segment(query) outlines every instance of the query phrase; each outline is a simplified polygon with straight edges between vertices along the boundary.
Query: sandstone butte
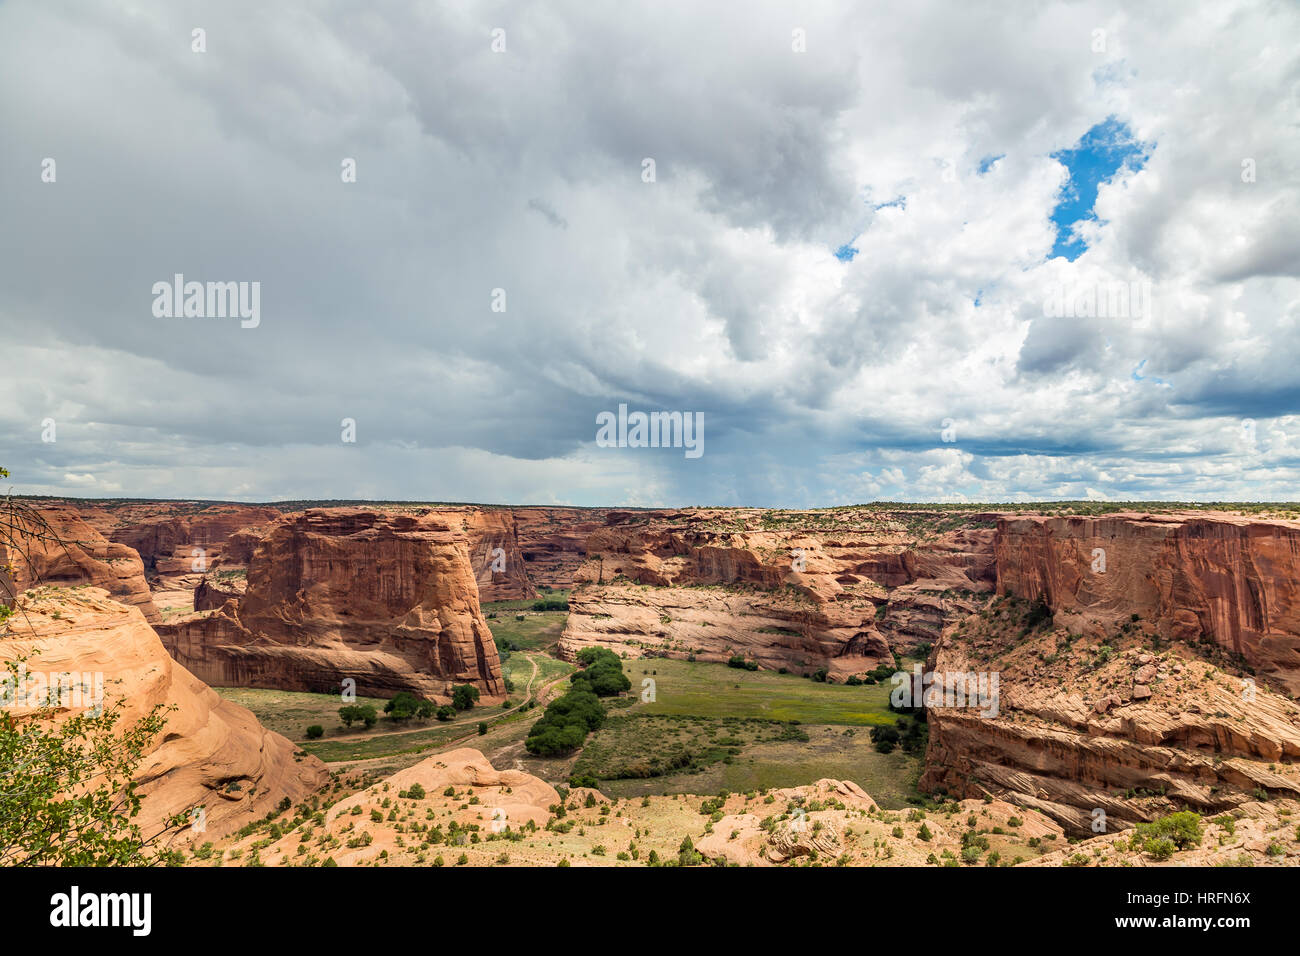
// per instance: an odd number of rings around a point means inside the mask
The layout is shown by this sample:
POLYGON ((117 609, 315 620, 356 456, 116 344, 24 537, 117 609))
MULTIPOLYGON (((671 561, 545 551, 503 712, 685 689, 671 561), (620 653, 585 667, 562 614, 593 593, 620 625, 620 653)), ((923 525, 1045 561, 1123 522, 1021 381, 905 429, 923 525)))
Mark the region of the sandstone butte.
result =
MULTIPOLYGON (((212 571, 235 572, 246 569, 261 535, 271 523, 289 512, 283 507, 216 504, 195 501, 111 502, 60 501, 51 506, 79 516, 103 537, 137 550, 158 602, 188 613, 191 592, 206 578, 212 587, 212 571)), ((397 514, 442 514, 450 526, 457 521, 470 542, 471 561, 482 602, 535 598, 538 588, 568 588, 583 557, 587 535, 604 524, 606 510, 541 506, 431 506, 383 505, 374 508, 397 514)), ((235 582, 225 577, 219 586, 228 590, 235 582)))
MULTIPOLYGON (((164 729, 147 750, 135 777, 143 806, 136 820, 146 837, 155 834, 172 814, 192 815, 203 807, 205 828, 201 833, 185 827, 176 840, 215 840, 268 813, 285 798, 297 802, 321 787, 329 779, 324 766, 316 757, 296 756, 292 742, 263 728, 251 712, 223 699, 170 657, 138 608, 117 603, 101 587, 41 587, 20 596, 17 624, 0 644, 0 662, 24 658, 28 674, 102 674, 105 707, 124 703, 119 729, 131 726, 157 706, 168 708, 164 729)), ((74 699, 62 701, 52 719, 59 720, 92 704, 74 699)), ((19 721, 31 713, 28 707, 16 706, 10 709, 19 721)))
POLYGON ((345 679, 354 679, 359 695, 389 696, 402 690, 446 702, 454 684, 474 684, 486 700, 503 700, 504 688, 496 648, 481 609, 462 515, 439 511, 418 513, 344 508, 316 509, 281 517, 262 530, 248 562, 246 590, 207 616, 158 625, 168 651, 203 680, 218 685, 337 692, 345 679))

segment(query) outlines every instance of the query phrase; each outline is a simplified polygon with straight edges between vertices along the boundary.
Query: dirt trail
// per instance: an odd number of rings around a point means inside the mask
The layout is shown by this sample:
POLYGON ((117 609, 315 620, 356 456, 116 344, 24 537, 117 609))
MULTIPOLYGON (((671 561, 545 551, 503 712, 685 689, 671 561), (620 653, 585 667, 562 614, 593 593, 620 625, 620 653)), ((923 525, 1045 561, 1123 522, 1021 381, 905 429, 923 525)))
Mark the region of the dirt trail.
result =
MULTIPOLYGON (((391 754, 377 757, 327 762, 329 769, 343 769, 354 770, 380 764, 408 754, 391 754)), ((533 668, 523 700, 520 704, 494 716, 494 721, 500 723, 496 718, 503 718, 525 708, 532 695, 532 687, 538 672, 536 658, 529 657, 533 668)), ((479 736, 475 730, 430 747, 427 751, 421 751, 422 758, 458 745, 479 736)), ((567 679, 568 675, 560 675, 542 686, 537 693, 537 699, 539 704, 544 702, 546 694, 557 684, 567 679)), ((421 730, 398 732, 382 735, 384 737, 397 737, 421 730)), ((370 740, 381 739, 377 734, 361 738, 370 740)), ((459 723, 472 723, 476 726, 478 721, 466 720, 459 723)), ((343 740, 351 738, 338 737, 331 740, 343 740)))

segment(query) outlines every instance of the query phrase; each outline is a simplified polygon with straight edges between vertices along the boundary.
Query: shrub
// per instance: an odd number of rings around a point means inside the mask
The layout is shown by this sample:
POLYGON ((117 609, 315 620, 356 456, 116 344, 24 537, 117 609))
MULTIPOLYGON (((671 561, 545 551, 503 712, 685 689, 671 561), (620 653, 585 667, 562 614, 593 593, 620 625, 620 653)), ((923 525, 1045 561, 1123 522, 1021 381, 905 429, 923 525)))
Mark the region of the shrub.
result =
POLYGON ((385 705, 384 712, 390 715, 391 720, 400 722, 415 716, 420 711, 421 700, 411 693, 406 691, 401 691, 394 695, 385 705))
POLYGON ((454 686, 452 704, 455 710, 460 711, 471 709, 481 696, 477 687, 467 684, 454 686))
POLYGON ((315 725, 311 725, 306 728, 306 737, 310 740, 314 740, 323 737, 324 733, 324 729, 322 725, 317 724, 315 725))
POLYGON ((1182 850, 1201 844, 1203 833, 1200 815, 1190 811, 1183 811, 1163 817, 1150 823, 1139 824, 1135 829, 1136 833, 1132 843, 1158 860, 1168 859, 1176 850, 1182 850))
POLYGON ((581 746, 590 732, 599 729, 605 719, 605 711, 598 698, 630 689, 630 681, 623 672, 621 659, 607 648, 590 647, 578 652, 578 662, 585 668, 572 676, 570 689, 548 705, 544 714, 531 728, 525 742, 528 752, 541 756, 553 756, 569 753, 581 746))
POLYGON ((901 739, 901 735, 896 727, 891 725, 880 725, 870 728, 870 738, 877 752, 884 754, 892 753, 901 739))
POLYGON ((353 705, 342 706, 338 712, 340 718, 346 726, 351 727, 354 722, 362 722, 367 730, 374 726, 378 719, 378 713, 372 705, 353 705))

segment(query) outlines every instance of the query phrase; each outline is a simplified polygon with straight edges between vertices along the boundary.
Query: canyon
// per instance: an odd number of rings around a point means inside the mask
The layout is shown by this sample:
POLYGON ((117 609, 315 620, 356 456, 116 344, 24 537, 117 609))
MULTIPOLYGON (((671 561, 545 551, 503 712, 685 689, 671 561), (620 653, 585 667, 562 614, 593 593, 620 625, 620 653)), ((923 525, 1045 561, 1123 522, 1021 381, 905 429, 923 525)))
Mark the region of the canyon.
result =
MULTIPOLYGON (((930 705, 919 788, 934 799, 1033 815, 1037 826, 1074 838, 1094 838, 1101 818, 1107 835, 1188 807, 1206 815, 1236 813, 1278 828, 1276 808, 1300 799, 1300 607, 1300 522, 1264 515, 1173 508, 1073 514, 1067 510, 869 506, 805 511, 733 508, 635 510, 443 505, 245 506, 197 502, 57 503, 41 506, 63 543, 31 541, 32 562, 14 573, 17 590, 63 591, 76 603, 67 664, 95 656, 78 631, 82 620, 170 663, 170 693, 185 702, 185 735, 201 741, 196 752, 161 755, 147 777, 156 807, 174 808, 224 789, 217 778, 239 780, 247 814, 277 793, 297 801, 323 779, 322 770, 240 708, 215 702, 206 685, 336 693, 350 680, 359 694, 386 698, 402 689, 444 704, 456 684, 472 684, 487 704, 505 700, 505 680, 483 604, 529 601, 568 590, 569 611, 556 650, 568 662, 590 647, 610 648, 623 658, 729 663, 840 684, 883 681, 907 658, 933 673, 999 676, 997 708, 930 705)), ((849 850, 840 835, 853 818, 886 813, 849 781, 821 781, 780 799, 843 804, 821 844, 774 836, 746 803, 725 806, 728 839, 706 833, 699 852, 724 862, 769 866, 849 850)), ((480 755, 457 753, 452 789, 496 774, 480 755)), ((542 826, 549 784, 515 778, 514 786, 540 796, 524 817, 542 826)), ((59 630, 54 618, 33 604, 45 640, 59 630)), ((391 786, 444 780, 428 768, 391 786)), ((890 851, 895 862, 923 863, 900 844, 890 851)))

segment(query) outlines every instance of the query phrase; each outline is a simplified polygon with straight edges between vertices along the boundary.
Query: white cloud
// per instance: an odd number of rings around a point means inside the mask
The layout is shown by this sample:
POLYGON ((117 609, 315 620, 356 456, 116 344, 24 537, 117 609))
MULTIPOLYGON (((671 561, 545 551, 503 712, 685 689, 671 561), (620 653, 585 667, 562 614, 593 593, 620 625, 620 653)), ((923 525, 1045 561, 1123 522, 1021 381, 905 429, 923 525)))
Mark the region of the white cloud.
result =
POLYGON ((1295 255, 1299 217, 1300 13, 1288 5, 1152 3, 1117 15, 1107 4, 1026 4, 974 11, 935 2, 886 9, 846 3, 799 10, 764 2, 725 15, 690 4, 430 7, 407 2, 318 6, 312 14, 253 3, 139 4, 126 11, 29 0, 0 6, 0 124, 6 131, 0 243, 0 443, 20 491, 110 493, 258 498, 353 497, 629 503, 832 504, 869 497, 969 500, 1035 497, 1294 497, 1300 301, 1295 255), (1049 217, 1066 172, 1051 155, 1112 114, 1153 147, 1146 166, 1101 186, 1081 258, 1046 261, 1056 234, 1049 217), (706 413, 706 455, 695 462, 669 451, 592 448, 595 414, 620 403, 706 413), (151 317, 149 288, 173 275, 263 283, 263 325, 151 317), (1052 289, 1149 281, 1155 310, 1135 317, 1064 320, 1043 315, 1052 289), (358 446, 339 445, 340 418, 358 420, 358 446), (189 52, 190 28, 208 29, 208 54, 189 52), (509 52, 491 54, 488 30, 505 26, 509 52), (44 156, 58 159, 58 183, 39 181, 44 156), (790 51, 792 27, 807 30, 808 53, 790 51), (358 182, 340 182, 342 158, 357 159, 358 182), (40 442, 43 418, 58 421, 58 443, 40 442), (508 312, 489 310, 492 289, 507 289, 508 312), (939 441, 946 418, 959 422, 956 446, 939 441), (1257 422, 1249 450, 1239 441, 1243 418, 1257 422), (644 157, 656 158, 657 182, 641 182, 644 157), (851 241, 858 254, 842 263, 831 252, 851 241), (1107 30, 1106 52, 1092 52, 1095 28, 1107 30), (1256 181, 1242 182, 1242 159, 1255 161, 1256 181))

